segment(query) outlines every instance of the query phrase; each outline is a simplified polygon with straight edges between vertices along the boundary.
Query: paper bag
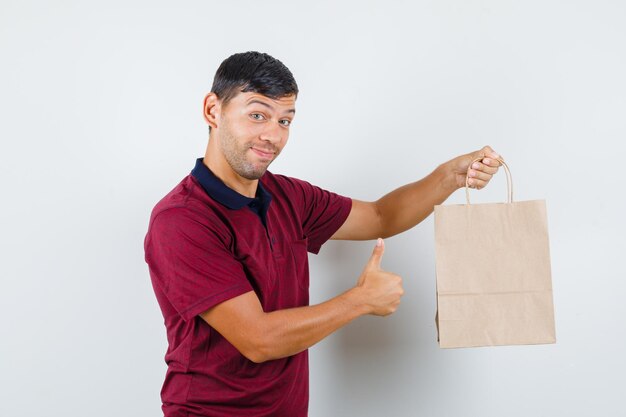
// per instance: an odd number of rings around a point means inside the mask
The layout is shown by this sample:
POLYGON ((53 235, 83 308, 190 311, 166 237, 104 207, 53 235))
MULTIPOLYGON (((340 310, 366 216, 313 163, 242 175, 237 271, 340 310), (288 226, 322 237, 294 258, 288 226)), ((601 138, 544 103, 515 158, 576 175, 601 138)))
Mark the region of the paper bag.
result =
POLYGON ((437 288, 437 322, 440 348, 556 343, 546 209, 545 200, 513 202, 512 179, 508 166, 501 161, 507 175, 508 202, 492 204, 469 204, 469 188, 466 182, 467 205, 435 205, 435 245, 437 288))

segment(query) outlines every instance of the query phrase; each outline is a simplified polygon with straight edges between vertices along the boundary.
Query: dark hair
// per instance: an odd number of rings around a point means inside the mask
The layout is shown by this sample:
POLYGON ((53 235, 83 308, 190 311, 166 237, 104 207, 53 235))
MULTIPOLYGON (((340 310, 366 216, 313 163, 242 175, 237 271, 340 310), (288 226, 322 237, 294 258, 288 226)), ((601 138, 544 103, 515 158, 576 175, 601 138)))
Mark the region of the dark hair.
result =
POLYGON ((255 92, 266 96, 275 99, 290 95, 298 95, 298 88, 295 80, 289 69, 280 61, 267 54, 254 51, 233 54, 222 62, 215 75, 211 91, 215 93, 224 105, 240 92, 255 92))

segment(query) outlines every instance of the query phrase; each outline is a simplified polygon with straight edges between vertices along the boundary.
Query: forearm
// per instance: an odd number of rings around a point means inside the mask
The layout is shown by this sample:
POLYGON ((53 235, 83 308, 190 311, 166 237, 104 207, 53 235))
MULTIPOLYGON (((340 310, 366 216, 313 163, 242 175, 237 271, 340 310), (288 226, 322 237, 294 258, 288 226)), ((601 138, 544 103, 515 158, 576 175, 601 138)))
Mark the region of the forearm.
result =
POLYGON ((379 220, 379 227, 378 236, 385 237, 392 236, 412 228, 431 214, 435 205, 441 204, 458 188, 454 181, 454 177, 449 164, 442 164, 429 175, 418 181, 401 187, 387 194, 375 202, 379 220))
POLYGON ((331 239, 350 240, 368 240, 380 237, 389 237, 410 229, 422 221, 432 213, 434 206, 442 203, 458 188, 465 186, 467 180, 470 187, 480 189, 487 185, 493 175, 497 172, 499 164, 497 160, 500 156, 494 152, 488 145, 479 151, 462 155, 440 165, 432 173, 421 180, 401 187, 393 191, 374 202, 365 202, 352 199, 352 208, 347 219, 338 231, 333 235, 331 239), (470 169, 469 164, 475 161, 470 169))
POLYGON ((224 337, 243 355, 252 361, 260 363, 265 361, 294 355, 308 348, 361 315, 370 314, 381 316, 392 314, 397 308, 403 293, 400 276, 379 269, 384 247, 384 243, 381 238, 377 243, 371 257, 359 278, 356 286, 333 299, 317 305, 265 312, 258 297, 254 291, 250 291, 218 304, 199 315, 224 337))
POLYGON ((349 323, 359 316, 369 313, 367 304, 363 302, 363 297, 359 294, 360 288, 356 287, 326 302, 312 306, 294 308, 265 313, 258 327, 258 340, 255 361, 259 362, 286 357, 296 354, 312 346, 330 334, 349 323))

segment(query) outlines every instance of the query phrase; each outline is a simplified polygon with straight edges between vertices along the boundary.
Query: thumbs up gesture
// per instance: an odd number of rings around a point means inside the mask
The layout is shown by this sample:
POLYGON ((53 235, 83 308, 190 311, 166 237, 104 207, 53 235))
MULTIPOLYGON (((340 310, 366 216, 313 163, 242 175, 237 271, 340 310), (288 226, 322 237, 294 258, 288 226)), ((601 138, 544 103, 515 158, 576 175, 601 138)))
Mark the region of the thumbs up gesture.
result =
POLYGON ((384 241, 379 238, 370 258, 358 280, 356 288, 361 289, 364 296, 364 302, 368 308, 369 314, 384 316, 390 315, 396 311, 400 303, 400 299, 404 292, 402 285, 402 278, 395 274, 381 270, 381 263, 384 250, 384 241))

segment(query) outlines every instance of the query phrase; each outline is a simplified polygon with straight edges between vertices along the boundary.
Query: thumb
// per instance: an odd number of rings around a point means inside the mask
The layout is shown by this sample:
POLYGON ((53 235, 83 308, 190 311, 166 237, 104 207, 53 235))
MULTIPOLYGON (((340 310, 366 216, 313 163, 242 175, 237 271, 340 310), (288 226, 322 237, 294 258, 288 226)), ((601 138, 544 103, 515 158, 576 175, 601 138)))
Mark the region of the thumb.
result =
POLYGON ((469 154, 471 158, 470 159, 470 163, 474 160, 481 160, 485 158, 487 154, 487 147, 483 147, 483 148, 477 151, 473 152, 469 154))
POLYGON ((384 251, 384 242, 382 238, 378 238, 376 245, 370 258, 367 265, 368 268, 380 268, 380 263, 381 265, 382 258, 384 251))
POLYGON ((490 157, 488 158, 498 159, 502 157, 497 153, 489 146, 487 145, 488 146, 484 146, 481 150, 474 152, 475 156, 475 158, 483 158, 490 157))

